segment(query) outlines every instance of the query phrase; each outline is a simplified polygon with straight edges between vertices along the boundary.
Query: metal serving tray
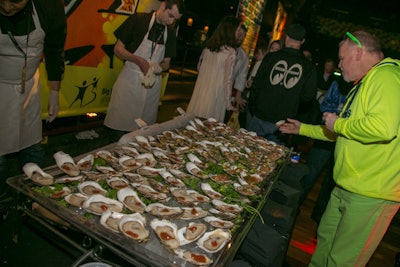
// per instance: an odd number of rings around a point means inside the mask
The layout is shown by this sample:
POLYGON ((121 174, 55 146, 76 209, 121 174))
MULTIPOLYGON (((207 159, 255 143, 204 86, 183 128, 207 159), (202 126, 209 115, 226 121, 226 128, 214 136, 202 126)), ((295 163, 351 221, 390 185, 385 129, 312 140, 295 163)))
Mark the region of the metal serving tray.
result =
MULTIPOLYGON (((160 243, 152 230, 150 228, 150 237, 148 242, 139 243, 119 233, 115 233, 107 229, 100 223, 99 216, 94 215, 93 218, 88 218, 83 210, 78 208, 69 208, 59 205, 56 200, 51 199, 38 192, 31 189, 35 186, 25 175, 21 175, 7 179, 7 183, 17 191, 33 201, 38 203, 84 234, 89 236, 120 257, 136 266, 196 266, 185 261, 176 256, 160 243)), ((214 262, 209 266, 228 266, 232 261, 243 240, 252 226, 254 221, 258 215, 246 213, 242 223, 233 233, 230 242, 220 251, 211 255, 206 253, 214 262)), ((194 117, 188 116, 181 116, 165 123, 159 124, 127 134, 121 138, 118 144, 111 144, 96 150, 77 157, 73 160, 78 160, 88 154, 101 150, 106 150, 111 149, 117 145, 128 142, 137 135, 145 136, 158 134, 166 130, 176 129, 187 124, 194 117)), ((262 193, 262 198, 258 203, 254 203, 254 209, 260 211, 267 199, 271 191, 272 186, 282 173, 286 165, 289 155, 278 165, 278 166, 265 184, 262 193)), ((44 169, 44 171, 56 177, 65 176, 58 167, 54 165, 44 169)))

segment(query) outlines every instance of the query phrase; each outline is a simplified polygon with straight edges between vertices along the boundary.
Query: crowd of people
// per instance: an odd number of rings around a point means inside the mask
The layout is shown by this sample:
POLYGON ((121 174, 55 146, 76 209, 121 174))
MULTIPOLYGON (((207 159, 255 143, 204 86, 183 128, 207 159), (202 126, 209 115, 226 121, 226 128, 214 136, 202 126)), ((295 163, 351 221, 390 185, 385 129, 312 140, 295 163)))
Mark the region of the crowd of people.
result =
MULTIPOLYGON (((254 60, 249 69, 249 57, 241 46, 248 31, 239 17, 225 16, 206 42, 198 62, 198 74, 187 112, 202 118, 212 118, 225 123, 233 112, 240 112, 240 126, 278 144, 293 145, 291 137, 298 135, 306 136, 312 143, 306 163, 311 172, 304 177, 303 201, 325 166, 326 171, 323 184, 312 217, 318 225, 317 246, 309 266, 365 266, 379 244, 400 206, 400 178, 397 160, 400 155, 400 89, 400 60, 384 57, 379 40, 368 31, 347 32, 338 49, 339 62, 326 58, 323 70, 317 70, 309 51, 301 49, 306 39, 306 30, 301 24, 292 24, 286 27, 283 40, 260 41, 255 49, 254 60), (341 71, 341 76, 335 77, 334 71, 341 71)), ((21 163, 35 162, 41 165, 43 160, 41 111, 39 97, 38 67, 44 54, 50 89, 47 120, 50 124, 58 114, 60 82, 64 71, 64 47, 66 36, 66 19, 61 1, 45 0, 0 0, 0 61, 2 66, 9 66, 0 72, 0 86, 2 90, 0 101, 1 120, 0 143, 0 211, 7 207, 10 196, 5 181, 7 177, 7 155, 14 153, 19 154, 21 163)), ((156 123, 161 86, 161 72, 169 70, 171 59, 176 56, 177 36, 176 24, 184 12, 184 0, 163 0, 156 12, 132 14, 115 32, 117 40, 114 49, 115 55, 124 61, 124 65, 114 85, 104 124, 115 132, 115 139, 140 127, 139 119, 148 125, 156 123)))

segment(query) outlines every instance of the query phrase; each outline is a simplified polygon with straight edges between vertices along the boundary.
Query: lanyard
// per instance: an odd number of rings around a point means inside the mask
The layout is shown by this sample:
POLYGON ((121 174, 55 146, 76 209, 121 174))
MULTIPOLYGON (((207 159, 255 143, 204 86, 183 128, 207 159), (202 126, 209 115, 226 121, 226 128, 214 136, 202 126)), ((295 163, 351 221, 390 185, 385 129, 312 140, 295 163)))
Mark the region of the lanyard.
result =
POLYGON ((157 45, 163 35, 164 35, 165 27, 161 32, 157 39, 155 40, 157 41, 152 41, 151 49, 150 60, 152 59, 153 53, 154 55, 156 45, 157 45))
POLYGON ((27 34, 25 51, 22 49, 20 45, 15 38, 13 34, 9 30, 7 33, 12 42, 17 49, 19 51, 23 54, 24 58, 24 65, 22 69, 21 76, 21 94, 24 94, 25 90, 26 81, 27 61, 27 57, 28 49, 30 24, 30 19, 28 16, 27 21, 27 34))
POLYGON ((363 82, 359 82, 356 86, 356 87, 351 93, 348 98, 348 100, 346 104, 345 108, 341 114, 341 117, 344 118, 348 118, 351 114, 351 112, 350 107, 362 83, 363 82))

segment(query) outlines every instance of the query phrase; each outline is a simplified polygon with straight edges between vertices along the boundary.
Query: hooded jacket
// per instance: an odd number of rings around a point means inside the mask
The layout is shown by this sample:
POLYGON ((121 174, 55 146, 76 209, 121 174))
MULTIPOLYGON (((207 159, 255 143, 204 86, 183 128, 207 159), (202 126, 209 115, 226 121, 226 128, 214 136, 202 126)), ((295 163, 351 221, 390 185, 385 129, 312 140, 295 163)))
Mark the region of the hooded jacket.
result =
POLYGON ((364 196, 400 202, 400 77, 400 60, 386 58, 372 68, 360 82, 359 86, 355 86, 350 92, 344 108, 334 126, 336 135, 327 130, 325 126, 317 126, 302 124, 300 130, 300 134, 319 139, 336 141, 335 154, 334 179, 337 185, 348 191, 364 196))

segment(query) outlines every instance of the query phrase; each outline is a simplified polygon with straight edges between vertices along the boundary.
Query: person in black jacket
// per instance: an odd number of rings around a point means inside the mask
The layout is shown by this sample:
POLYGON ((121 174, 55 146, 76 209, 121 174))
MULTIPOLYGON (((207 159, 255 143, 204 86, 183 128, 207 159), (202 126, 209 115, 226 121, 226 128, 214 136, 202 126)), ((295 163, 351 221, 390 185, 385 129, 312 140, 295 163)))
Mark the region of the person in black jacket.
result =
POLYGON ((315 68, 311 62, 306 58, 300 50, 301 45, 304 43, 306 31, 300 24, 293 24, 288 27, 286 31, 285 47, 277 52, 267 54, 264 58, 254 79, 252 87, 254 93, 249 101, 249 112, 247 119, 246 128, 257 133, 257 135, 282 144, 284 142, 275 135, 277 131, 276 123, 287 118, 293 117, 297 116, 300 103, 310 101, 316 98, 317 86, 317 76, 315 68))

